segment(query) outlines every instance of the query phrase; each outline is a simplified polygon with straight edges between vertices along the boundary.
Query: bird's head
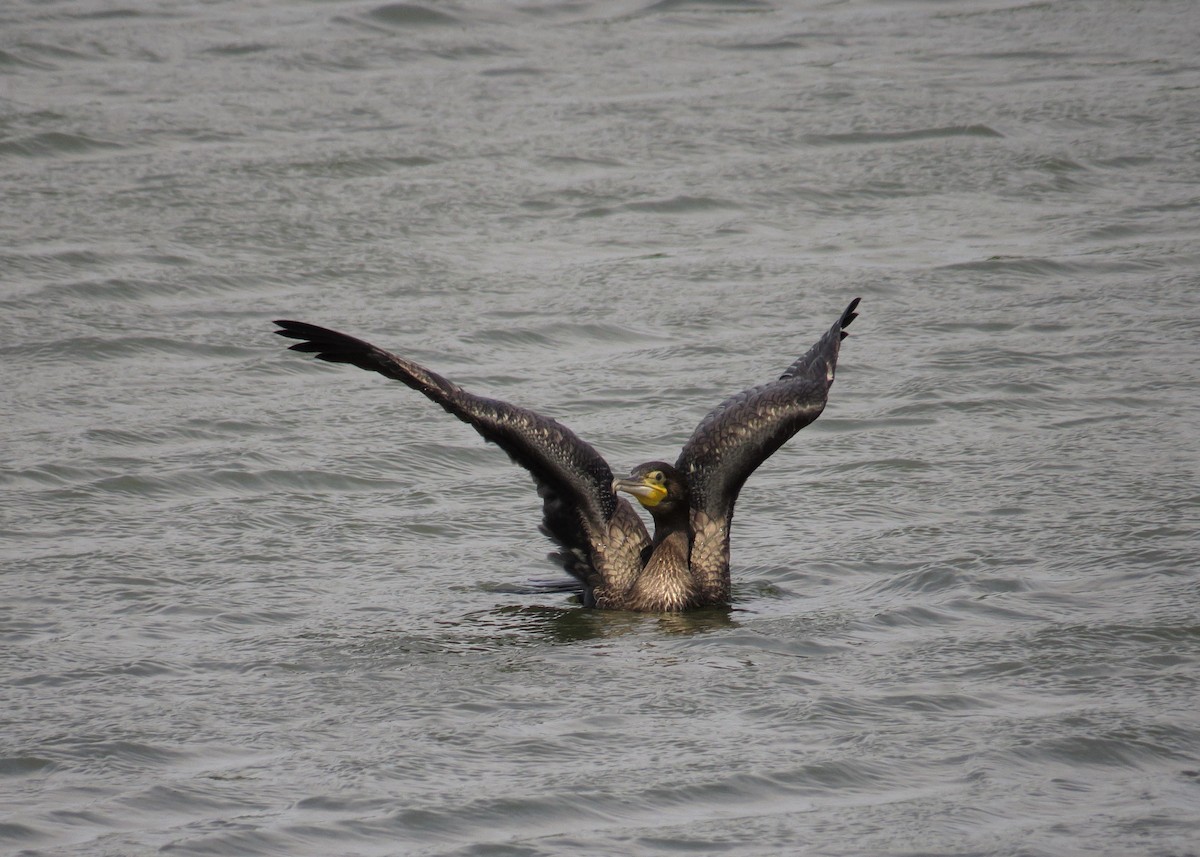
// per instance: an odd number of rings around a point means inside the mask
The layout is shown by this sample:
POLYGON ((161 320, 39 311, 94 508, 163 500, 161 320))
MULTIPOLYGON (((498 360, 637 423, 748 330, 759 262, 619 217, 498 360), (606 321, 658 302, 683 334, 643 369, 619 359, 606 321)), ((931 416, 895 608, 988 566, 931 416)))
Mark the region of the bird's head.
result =
POLYGON ((635 467, 628 478, 614 480, 613 489, 631 494, 656 517, 668 515, 679 510, 687 508, 688 498, 686 482, 681 475, 672 465, 659 461, 653 461, 635 467))

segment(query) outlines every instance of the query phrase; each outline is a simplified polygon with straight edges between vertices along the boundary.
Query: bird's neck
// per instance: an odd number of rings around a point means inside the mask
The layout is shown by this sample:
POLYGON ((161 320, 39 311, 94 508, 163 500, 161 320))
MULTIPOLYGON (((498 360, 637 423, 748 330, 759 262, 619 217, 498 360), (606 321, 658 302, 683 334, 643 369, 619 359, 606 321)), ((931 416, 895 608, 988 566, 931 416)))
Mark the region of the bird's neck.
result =
POLYGON ((679 532, 686 532, 688 528, 688 518, 686 508, 680 508, 673 511, 656 514, 652 514, 655 526, 652 544, 656 547, 673 534, 679 532))

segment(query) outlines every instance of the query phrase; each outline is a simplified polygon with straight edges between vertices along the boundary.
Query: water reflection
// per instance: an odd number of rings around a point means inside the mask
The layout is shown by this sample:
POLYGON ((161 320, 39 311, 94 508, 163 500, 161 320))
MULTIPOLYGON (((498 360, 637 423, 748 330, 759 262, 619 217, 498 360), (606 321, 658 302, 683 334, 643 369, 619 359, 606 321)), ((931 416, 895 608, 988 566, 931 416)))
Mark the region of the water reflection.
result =
POLYGON ((385 625, 351 634, 305 635, 311 639, 324 639, 323 647, 343 639, 357 655, 384 659, 495 652, 504 649, 557 646, 625 638, 660 639, 663 635, 688 636, 740 627, 731 608, 707 608, 682 614, 653 614, 592 609, 567 601, 561 606, 513 604, 434 617, 415 623, 409 619, 405 626, 385 625))
POLYGON ((566 644, 643 634, 660 635, 664 633, 676 635, 691 635, 736 626, 730 608, 708 608, 681 614, 655 614, 587 609, 574 605, 560 608, 534 605, 513 605, 464 615, 462 624, 470 624, 474 630, 490 628, 494 632, 488 636, 496 643, 519 644, 545 643, 566 644))
POLYGON ((573 595, 562 608, 542 605, 512 605, 469 614, 465 619, 480 627, 501 626, 504 634, 516 635, 527 643, 537 640, 557 643, 568 643, 618 637, 634 633, 652 632, 686 635, 734 626, 731 607, 706 608, 682 614, 650 614, 620 611, 586 609, 581 606, 579 586, 572 580, 564 578, 533 579, 524 584, 487 587, 488 591, 517 595, 541 595, 564 593, 573 595))

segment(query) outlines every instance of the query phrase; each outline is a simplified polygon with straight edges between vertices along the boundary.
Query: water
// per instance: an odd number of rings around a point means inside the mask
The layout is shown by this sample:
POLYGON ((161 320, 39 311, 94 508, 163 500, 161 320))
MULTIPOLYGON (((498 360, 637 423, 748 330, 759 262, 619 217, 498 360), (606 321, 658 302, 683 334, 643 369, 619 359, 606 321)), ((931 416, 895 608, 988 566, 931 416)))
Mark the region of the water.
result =
POLYGON ((1200 22, 1190 2, 936 3, 155 4, 11 3, 0 10, 0 408, 0 679, 0 851, 36 855, 1086 854, 1196 855, 1200 832, 1200 585, 1197 581, 1200 220, 1200 22), (648 458, 670 458, 709 406, 785 368, 856 294, 864 297, 827 411, 749 481, 734 526, 735 608, 676 617, 593 613, 528 583, 555 575, 536 527, 539 502, 526 476, 467 429, 401 385, 285 352, 269 320, 296 317, 370 337, 481 391, 558 415, 623 470, 648 458))

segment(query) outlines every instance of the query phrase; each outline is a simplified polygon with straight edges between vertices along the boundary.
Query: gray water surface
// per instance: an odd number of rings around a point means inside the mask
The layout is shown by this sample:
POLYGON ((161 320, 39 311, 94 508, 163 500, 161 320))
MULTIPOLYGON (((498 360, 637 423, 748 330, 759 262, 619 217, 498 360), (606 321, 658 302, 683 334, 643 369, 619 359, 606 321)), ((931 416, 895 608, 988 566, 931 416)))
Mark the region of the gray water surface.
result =
POLYGON ((1200 853, 1200 429, 1200 19, 1192 2, 968 2, 160 3, 6 3, 0 15, 0 852, 33 855, 1027 855, 1200 853), (269 320, 294 317, 348 331, 427 364, 471 389, 553 414, 595 445, 618 470, 675 454, 701 416, 728 394, 775 376, 861 294, 828 409, 748 481, 733 532, 734 608, 672 617, 595 612, 530 583, 554 577, 532 484, 502 453, 403 385, 287 352, 269 320))

